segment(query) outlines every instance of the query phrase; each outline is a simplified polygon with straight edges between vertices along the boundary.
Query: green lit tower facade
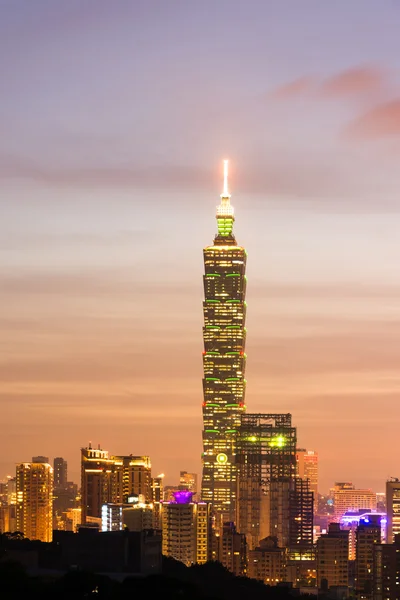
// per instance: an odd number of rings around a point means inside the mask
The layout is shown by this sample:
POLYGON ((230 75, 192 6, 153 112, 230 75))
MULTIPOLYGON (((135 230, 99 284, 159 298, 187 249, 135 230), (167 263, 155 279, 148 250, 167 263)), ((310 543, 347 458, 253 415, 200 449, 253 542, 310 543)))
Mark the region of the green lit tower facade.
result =
POLYGON ((235 520, 235 515, 237 467, 235 463, 237 434, 245 408, 245 370, 246 360, 245 349, 246 331, 245 327, 246 307, 245 297, 246 291, 246 278, 245 274, 247 253, 243 247, 238 245, 233 233, 234 211, 230 203, 227 180, 228 170, 228 161, 224 161, 224 187, 216 217, 218 229, 213 245, 204 248, 204 292, 205 298, 203 304, 204 319, 203 336, 204 341, 203 362, 204 377, 203 382, 203 451, 202 500, 211 503, 220 523, 235 520))

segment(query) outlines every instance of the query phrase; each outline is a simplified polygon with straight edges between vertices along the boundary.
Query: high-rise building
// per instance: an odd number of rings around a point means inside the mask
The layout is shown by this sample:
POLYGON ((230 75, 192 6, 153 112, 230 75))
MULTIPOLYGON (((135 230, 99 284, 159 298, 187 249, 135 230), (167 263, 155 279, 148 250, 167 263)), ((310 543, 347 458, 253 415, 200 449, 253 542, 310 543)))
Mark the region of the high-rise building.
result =
POLYGON ((40 462, 41 463, 21 463, 16 466, 16 497, 17 501, 16 510, 16 522, 17 530, 22 532, 26 538, 48 542, 52 542, 53 522, 52 506, 53 490, 53 468, 48 464, 40 462))
POLYGON ((249 551, 248 566, 248 577, 262 581, 267 585, 274 586, 283 581, 285 576, 286 556, 286 549, 278 546, 276 537, 268 537, 261 540, 256 548, 249 551))
POLYGON ((61 457, 56 457, 53 462, 54 476, 54 488, 65 488, 67 485, 67 461, 61 457))
POLYGON ((365 520, 376 516, 380 517, 381 529, 381 542, 386 544, 386 524, 387 522, 386 513, 372 512, 367 509, 360 509, 357 511, 348 511, 340 518, 340 525, 341 529, 349 531, 349 560, 356 560, 356 531, 361 519, 365 520))
POLYGON ((164 474, 161 474, 156 477, 152 479, 151 487, 152 489, 153 518, 153 525, 152 525, 154 529, 161 529, 161 505, 164 499, 164 488, 163 484, 164 474))
POLYGON ((289 493, 289 517, 288 560, 314 560, 313 535, 313 510, 314 494, 310 489, 310 480, 297 477, 292 481, 289 493))
POLYGON ((190 473, 186 471, 180 471, 180 475, 179 488, 182 489, 186 489, 193 492, 195 496, 196 495, 198 490, 197 489, 197 474, 193 473, 190 473))
POLYGON ((387 532, 386 539, 387 543, 393 543, 395 535, 400 533, 400 480, 396 478, 391 478, 386 483, 386 496, 387 518, 387 532))
POLYGON ((40 455, 38 456, 33 456, 32 459, 32 463, 41 463, 50 464, 49 457, 40 455))
POLYGON ((147 503, 152 501, 152 489, 151 462, 149 456, 136 456, 131 455, 127 456, 113 456, 111 457, 114 462, 114 468, 120 475, 117 480, 119 488, 117 491, 119 502, 127 502, 127 498, 132 495, 142 495, 147 503))
POLYGON ((101 519, 102 515, 102 506, 110 502, 120 501, 120 499, 116 500, 116 487, 114 473, 114 460, 109 457, 108 451, 100 448, 94 449, 90 443, 87 448, 81 448, 81 502, 82 514, 81 516, 82 524, 86 524, 89 518, 101 519))
POLYGON ((195 564, 203 564, 210 559, 211 549, 211 526, 212 518, 209 504, 204 502, 192 502, 193 492, 181 490, 174 493, 174 501, 162 503, 162 553, 184 563, 188 566, 195 564))
POLYGON ((348 569, 348 545, 349 531, 341 529, 339 523, 330 523, 328 533, 320 535, 317 541, 317 582, 318 588, 344 587, 347 588, 349 582, 348 569))
POLYGON ((277 537, 278 548, 289 547, 289 526, 290 522, 289 495, 296 477, 296 429, 292 425, 290 414, 246 414, 242 415, 238 433, 236 458, 238 473, 238 489, 236 522, 238 531, 245 534, 249 549, 255 549, 261 540, 269 536, 277 537))
POLYGON ((234 521, 236 493, 236 467, 235 460, 237 431, 240 425, 240 416, 245 410, 245 370, 246 360, 245 349, 246 331, 245 327, 246 309, 246 278, 245 274, 247 253, 244 247, 238 245, 233 232, 234 210, 230 203, 230 195, 228 191, 227 174, 228 161, 224 161, 224 185, 216 215, 218 231, 214 239, 214 245, 204 248, 204 290, 205 298, 203 304, 204 321, 203 334, 204 343, 203 362, 204 377, 203 382, 203 466, 201 499, 212 504, 213 509, 219 516, 218 522, 222 525, 222 521, 234 521))
MULTIPOLYGON (((154 524, 154 509, 153 504, 140 502, 129 506, 125 505, 123 507, 122 519, 123 521, 123 527, 131 531, 141 531, 155 529, 154 524)), ((161 530, 161 527, 156 528, 161 530)))
POLYGON ((372 596, 373 600, 399 600, 399 594, 398 586, 400 585, 400 534, 396 534, 393 543, 381 544, 375 544, 374 548, 373 563, 373 583, 372 596))
POLYGON ((298 476, 303 479, 308 479, 310 483, 310 489, 314 494, 314 508, 316 513, 318 506, 318 453, 312 450, 299 449, 296 451, 297 459, 298 476))
POLYGON ((348 487, 352 484, 345 483, 347 484, 336 483, 334 491, 334 507, 335 521, 339 523, 341 518, 347 511, 357 511, 360 509, 367 509, 370 511, 376 511, 376 496, 371 489, 355 489, 354 486, 348 487))
POLYGON ((223 523, 223 527, 220 533, 216 538, 216 555, 215 559, 219 561, 223 566, 236 576, 242 576, 246 575, 247 569, 247 548, 245 535, 237 532, 235 525, 231 522, 223 523))
POLYGON ((372 598, 373 578, 373 570, 374 546, 381 543, 381 517, 377 515, 371 515, 370 517, 361 519, 356 531, 356 550, 355 573, 355 590, 358 597, 367 599, 372 598))
POLYGON ((88 518, 102 519, 102 506, 109 503, 120 504, 127 502, 128 497, 134 495, 143 495, 146 502, 152 502, 151 471, 151 465, 150 458, 146 456, 109 456, 108 451, 99 448, 93 449, 90 443, 88 448, 81 448, 81 485, 82 523, 87 524, 88 518))

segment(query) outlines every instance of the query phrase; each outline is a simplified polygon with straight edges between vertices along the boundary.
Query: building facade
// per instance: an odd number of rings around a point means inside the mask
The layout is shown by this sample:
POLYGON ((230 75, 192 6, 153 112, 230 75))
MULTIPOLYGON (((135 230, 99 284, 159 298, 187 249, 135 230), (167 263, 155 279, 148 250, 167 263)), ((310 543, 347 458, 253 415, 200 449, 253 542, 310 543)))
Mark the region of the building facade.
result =
POLYGON ((289 527, 288 550, 288 560, 314 560, 313 530, 314 502, 314 494, 310 489, 310 482, 308 478, 304 479, 297 477, 293 479, 289 493, 289 527))
POLYGON ((322 534, 317 541, 317 585, 319 589, 328 589, 332 587, 343 587, 347 588, 349 584, 348 563, 349 530, 341 530, 339 523, 330 523, 327 534, 322 534))
POLYGON ((122 504, 128 502, 128 498, 134 495, 143 496, 145 502, 151 502, 153 496, 150 458, 146 456, 109 456, 109 452, 99 447, 95 450, 89 443, 89 447, 81 449, 81 493, 82 523, 86 524, 89 518, 102 519, 102 506, 109 503, 116 504, 122 504))
POLYGON ((186 489, 194 493, 194 497, 196 500, 198 489, 197 478, 197 474, 193 473, 190 473, 186 471, 180 471, 179 488, 183 490, 186 489))
POLYGON ((380 518, 381 528, 381 542, 386 543, 386 513, 374 512, 373 513, 366 509, 361 509, 358 511, 348 511, 340 518, 340 525, 341 529, 349 530, 349 560, 356 560, 356 531, 361 519, 363 520, 373 518, 377 516, 380 518))
POLYGON ((17 530, 22 532, 27 539, 34 540, 39 540, 43 542, 51 542, 53 531, 53 469, 48 463, 19 463, 16 468, 16 522, 17 530))
POLYGON ((357 489, 353 487, 348 487, 353 484, 335 484, 334 495, 334 507, 335 521, 339 523, 341 518, 347 511, 357 511, 360 509, 367 509, 370 511, 376 511, 376 495, 371 489, 357 489))
POLYGON ((316 512, 318 505, 318 453, 313 450, 298 449, 296 453, 297 455, 297 464, 298 476, 303 479, 308 479, 310 483, 310 489, 314 495, 314 508, 316 512))
POLYGON ((233 522, 227 522, 223 524, 221 532, 216 539, 216 548, 217 550, 215 559, 219 561, 223 566, 236 576, 245 576, 247 572, 247 548, 245 535, 237 532, 236 527, 233 522))
POLYGON ((174 493, 174 501, 163 503, 161 512, 162 534, 162 553, 184 563, 188 566, 195 564, 204 564, 210 559, 211 549, 211 530, 212 522, 210 504, 203 502, 192 502, 192 492, 182 490, 174 493))
POLYGON ((248 552, 248 577, 256 579, 270 586, 274 586, 283 581, 285 576, 286 558, 286 549, 278 547, 277 539, 272 537, 268 537, 261 540, 256 548, 248 552))
POLYGON ((400 533, 400 480, 396 478, 392 478, 386 482, 386 498, 387 520, 387 530, 386 539, 387 543, 393 543, 395 535, 400 533))
POLYGON ((368 599, 372 598, 373 588, 373 572, 374 550, 375 546, 381 543, 381 521, 380 516, 376 515, 361 519, 356 531, 355 591, 359 598, 368 599))
POLYGON ((54 478, 54 488, 65 488, 67 485, 67 461, 60 457, 56 457, 53 462, 54 478))
POLYGON ((204 248, 204 259, 205 273, 203 278, 205 298, 203 304, 204 323, 203 332, 204 347, 203 356, 203 465, 201 499, 212 505, 213 509, 219 516, 218 522, 233 521, 235 514, 236 488, 236 439, 241 415, 245 410, 245 376, 246 358, 245 351, 246 331, 245 327, 246 311, 246 278, 245 274, 247 254, 245 249, 237 244, 233 231, 234 211, 230 203, 227 181, 227 161, 224 161, 224 188, 216 214, 218 231, 214 239, 214 245, 204 248))
POLYGON ((95 449, 90 445, 86 448, 81 448, 81 506, 82 510, 81 514, 82 524, 86 524, 90 518, 102 519, 102 505, 112 502, 118 502, 117 497, 114 473, 114 462, 107 451, 100 448, 95 449))
POLYGON ((261 539, 271 536, 276 537, 279 547, 288 547, 290 515, 289 506, 289 495, 296 477, 296 429, 292 425, 290 414, 247 414, 242 415, 238 434, 236 459, 238 472, 238 489, 236 522, 238 531, 245 534, 248 546, 250 550, 258 546, 261 539))

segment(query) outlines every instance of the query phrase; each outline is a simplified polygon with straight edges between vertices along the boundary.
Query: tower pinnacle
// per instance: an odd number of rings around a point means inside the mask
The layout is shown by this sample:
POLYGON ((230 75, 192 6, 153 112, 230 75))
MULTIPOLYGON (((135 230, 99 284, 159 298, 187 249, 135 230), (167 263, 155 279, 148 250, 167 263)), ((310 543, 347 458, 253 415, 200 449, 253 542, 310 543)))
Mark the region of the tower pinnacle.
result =
POLYGON ((234 219, 234 209, 230 202, 230 198, 231 196, 228 190, 228 160, 223 160, 224 168, 224 174, 223 191, 220 196, 221 200, 220 204, 217 208, 217 216, 216 214, 218 229, 218 233, 215 239, 215 243, 219 244, 224 243, 232 244, 236 243, 232 232, 234 219))
POLYGON ((227 159, 223 161, 224 165, 224 180, 223 193, 221 194, 221 198, 230 198, 230 195, 228 191, 228 165, 229 161, 227 159))

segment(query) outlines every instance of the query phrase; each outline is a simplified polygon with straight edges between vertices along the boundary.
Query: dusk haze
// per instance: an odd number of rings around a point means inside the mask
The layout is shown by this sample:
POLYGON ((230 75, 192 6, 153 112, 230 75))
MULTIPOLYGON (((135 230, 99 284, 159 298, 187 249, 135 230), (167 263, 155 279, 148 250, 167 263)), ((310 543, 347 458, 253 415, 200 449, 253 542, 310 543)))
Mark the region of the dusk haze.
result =
MULTIPOLYGON (((0 307, 0 481, 20 473, 20 486, 33 472, 25 463, 68 465, 68 480, 81 486, 81 456, 124 479, 145 472, 147 490, 128 497, 143 508, 158 485, 170 486, 171 519, 185 512, 206 532, 212 505, 222 507, 221 537, 235 518, 236 441, 243 414, 285 415, 293 452, 301 448, 304 471, 316 471, 289 493, 307 498, 310 519, 318 507, 318 493, 327 495, 337 482, 352 482, 369 507, 370 494, 384 493, 387 479, 400 477, 398 442, 400 417, 400 2, 387 0, 91 0, 0 0, 0 307), (194 473, 198 476, 197 490, 186 484, 194 473)), ((280 454, 286 442, 284 430, 278 430, 268 443, 280 454)), ((51 467, 34 469, 51 486, 51 467)), ((350 491, 342 485, 335 495, 348 498, 350 491)), ((51 513, 44 537, 51 540, 51 513)), ((168 513, 160 499, 160 519, 168 513)), ((295 464, 290 463, 287 472, 294 477, 295 464)))

